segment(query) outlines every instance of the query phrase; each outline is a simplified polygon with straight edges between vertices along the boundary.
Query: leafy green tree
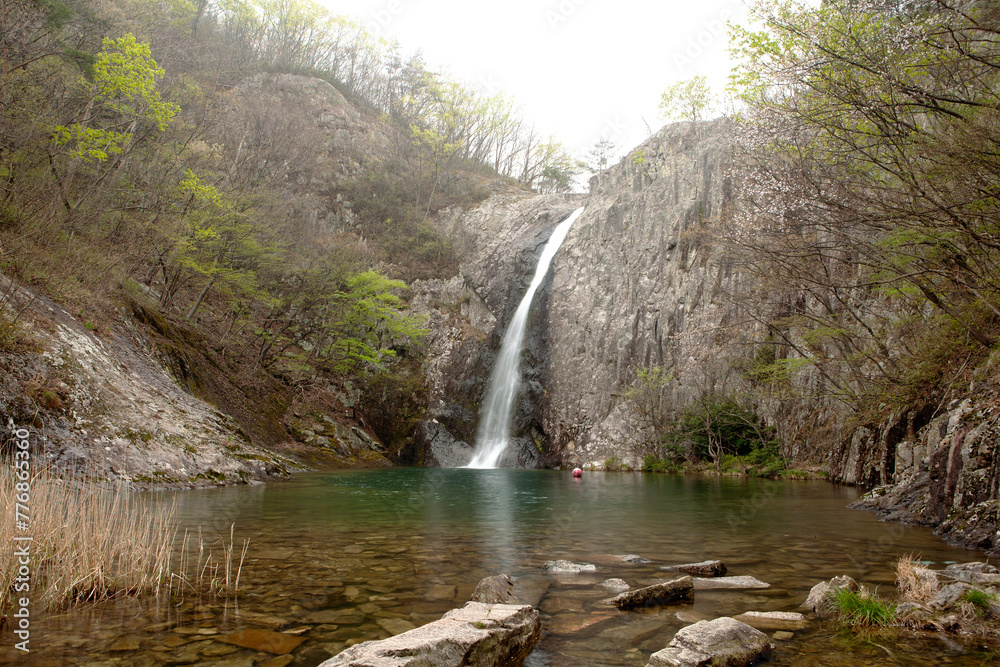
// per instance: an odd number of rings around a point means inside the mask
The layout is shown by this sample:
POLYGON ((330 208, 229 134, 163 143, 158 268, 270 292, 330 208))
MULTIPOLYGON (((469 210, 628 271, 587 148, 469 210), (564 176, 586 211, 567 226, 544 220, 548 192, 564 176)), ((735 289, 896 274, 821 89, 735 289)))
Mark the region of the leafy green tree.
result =
POLYGON ((396 293, 406 288, 405 282, 389 279, 374 271, 365 271, 350 277, 343 290, 337 293, 334 307, 335 313, 331 325, 338 334, 327 350, 333 361, 333 369, 342 373, 364 369, 381 369, 386 359, 396 356, 395 345, 407 346, 426 334, 417 318, 402 313, 403 302, 396 293))
POLYGON ((799 2, 759 3, 754 13, 761 29, 735 29, 735 51, 742 61, 732 81, 745 105, 744 140, 736 158, 746 165, 739 198, 746 205, 723 231, 735 260, 762 277, 770 303, 765 308, 758 297, 748 296, 746 307, 753 318, 769 311, 777 316, 760 318, 766 334, 811 363, 830 391, 861 412, 888 401, 923 400, 949 372, 946 365, 929 359, 971 359, 993 348, 1000 314, 1000 246, 996 242, 1000 161, 995 150, 1000 110, 1000 42, 993 28, 1000 16, 996 3, 971 3, 967 11, 945 3, 917 3, 900 8, 874 0, 812 4, 799 2), (950 353, 940 334, 950 330, 950 353))
POLYGON ((704 75, 696 75, 690 79, 684 80, 670 85, 662 94, 659 109, 661 119, 667 121, 685 120, 690 121, 697 121, 703 119, 712 109, 714 102, 714 97, 704 75))

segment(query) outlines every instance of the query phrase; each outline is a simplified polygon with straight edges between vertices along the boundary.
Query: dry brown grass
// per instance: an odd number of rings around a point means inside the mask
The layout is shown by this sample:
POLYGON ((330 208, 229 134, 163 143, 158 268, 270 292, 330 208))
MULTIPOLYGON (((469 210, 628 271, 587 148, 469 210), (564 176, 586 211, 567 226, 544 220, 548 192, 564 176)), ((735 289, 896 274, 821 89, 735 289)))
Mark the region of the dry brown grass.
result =
POLYGON ((19 563, 12 547, 0 551, 0 616, 9 612, 14 595, 30 597, 32 608, 40 611, 69 607, 76 604, 127 595, 169 594, 181 597, 189 592, 235 596, 248 543, 244 542, 240 562, 236 564, 232 527, 228 544, 222 539, 222 556, 216 556, 199 531, 192 550, 187 532, 179 546, 175 503, 151 502, 128 490, 127 486, 92 482, 82 474, 60 479, 46 469, 31 476, 27 530, 17 530, 14 516, 18 482, 8 461, 0 474, 0 506, 5 510, 0 518, 0 545, 14 545, 14 536, 30 536, 30 589, 26 594, 14 591, 19 563))
POLYGON ((936 581, 926 576, 921 576, 917 573, 917 569, 924 569, 918 557, 911 554, 902 557, 895 563, 896 577, 900 600, 918 603, 924 603, 932 599, 937 590, 936 581))
POLYGON ((204 536, 199 526, 197 534, 186 531, 181 541, 179 556, 176 560, 178 567, 176 572, 171 572, 169 588, 171 595, 182 596, 187 592, 199 594, 208 593, 219 596, 237 595, 244 562, 249 546, 249 540, 244 540, 239 555, 239 562, 234 561, 236 555, 233 523, 230 528, 229 542, 220 537, 221 556, 217 557, 211 548, 206 548, 204 536))

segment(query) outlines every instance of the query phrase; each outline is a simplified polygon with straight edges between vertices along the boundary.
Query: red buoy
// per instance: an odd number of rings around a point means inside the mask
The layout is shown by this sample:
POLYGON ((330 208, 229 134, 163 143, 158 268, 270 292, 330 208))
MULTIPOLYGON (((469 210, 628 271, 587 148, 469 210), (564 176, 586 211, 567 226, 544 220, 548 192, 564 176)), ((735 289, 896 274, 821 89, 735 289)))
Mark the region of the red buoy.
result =
POLYGON ((572 476, 575 478, 581 478, 583 473, 582 469, 578 468, 574 468, 572 472, 572 476))

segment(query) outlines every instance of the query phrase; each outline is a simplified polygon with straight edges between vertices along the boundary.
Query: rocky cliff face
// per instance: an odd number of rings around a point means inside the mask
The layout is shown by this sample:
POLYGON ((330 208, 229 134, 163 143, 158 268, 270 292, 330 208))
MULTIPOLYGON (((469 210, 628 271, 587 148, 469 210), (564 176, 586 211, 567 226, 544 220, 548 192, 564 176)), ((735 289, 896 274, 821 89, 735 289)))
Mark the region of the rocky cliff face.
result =
POLYGON ((462 267, 462 295, 451 296, 470 308, 493 316, 476 318, 474 336, 463 336, 458 326, 435 327, 431 347, 432 415, 461 441, 474 437, 479 402, 505 325, 531 278, 539 253, 555 224, 583 203, 587 209, 571 229, 533 306, 523 365, 523 388, 512 433, 520 437, 516 461, 552 465, 576 464, 631 454, 624 444, 635 438, 636 426, 621 395, 639 368, 662 367, 671 369, 677 379, 673 390, 679 403, 707 384, 724 384, 727 370, 716 362, 715 329, 732 315, 725 302, 717 298, 737 277, 713 260, 698 231, 726 209, 732 194, 724 169, 729 155, 726 121, 700 124, 682 123, 665 128, 615 167, 593 180, 589 197, 494 197, 484 206, 456 220, 451 234, 475 234, 479 251, 462 267))
MULTIPOLYGON (((496 195, 480 207, 450 221, 449 233, 467 247, 478 249, 462 267, 461 275, 449 281, 424 281, 414 285, 413 309, 430 314, 430 335, 426 343, 428 380, 431 388, 428 420, 419 428, 415 446, 402 456, 403 463, 450 465, 468 462, 479 419, 479 407, 506 325, 528 287, 542 249, 557 224, 583 203, 580 196, 531 196, 520 192, 496 195)), ((501 465, 512 467, 537 467, 544 464, 557 464, 541 423, 540 406, 546 403, 543 375, 547 348, 547 308, 552 278, 539 289, 533 304, 522 363, 522 388, 512 430, 519 444, 509 450, 501 465)))
POLYGON ((637 435, 635 422, 621 396, 641 368, 661 367, 674 373, 673 401, 680 406, 702 388, 725 384, 728 368, 715 362, 721 351, 715 333, 734 315, 722 295, 738 278, 714 259, 700 232, 730 204, 731 186, 726 171, 729 153, 728 125, 725 120, 702 124, 680 123, 664 128, 608 172, 592 179, 586 213, 577 221, 555 262, 547 325, 550 342, 545 371, 548 399, 542 423, 567 464, 600 461, 609 456, 628 457, 637 435))
MULTIPOLYGON (((599 465, 610 456, 636 464, 634 444, 647 435, 623 396, 639 370, 660 367, 673 373, 668 401, 678 409, 705 391, 744 388, 745 379, 733 367, 749 353, 753 327, 728 297, 750 281, 713 250, 704 232, 734 204, 728 166, 731 128, 725 121, 667 126, 612 169, 592 180, 584 215, 578 219, 554 261, 549 280, 537 296, 525 359, 525 384, 513 431, 521 439, 508 465, 599 465)), ((979 390, 944 410, 916 409, 888 416, 881 425, 857 426, 836 404, 819 401, 762 400, 761 410, 782 435, 786 454, 828 465, 832 481, 877 489, 863 504, 893 519, 935 526, 948 540, 992 551, 998 549, 1000 465, 997 397, 979 390)), ((555 223, 579 204, 578 200, 521 196, 493 198, 486 206, 452 220, 450 233, 472 235, 470 247, 479 249, 467 263, 444 300, 462 304, 450 318, 436 317, 430 347, 433 420, 422 439, 431 463, 456 454, 450 437, 471 443, 478 420, 478 406, 504 326, 531 276, 537 252, 555 223)))

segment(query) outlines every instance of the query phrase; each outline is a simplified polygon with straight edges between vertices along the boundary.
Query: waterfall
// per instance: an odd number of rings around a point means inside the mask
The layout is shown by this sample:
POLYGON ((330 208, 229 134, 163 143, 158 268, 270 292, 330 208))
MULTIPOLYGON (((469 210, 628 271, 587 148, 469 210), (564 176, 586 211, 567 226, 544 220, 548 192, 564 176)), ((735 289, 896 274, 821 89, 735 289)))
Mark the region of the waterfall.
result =
POLYGON ((574 221, 583 213, 584 208, 579 208, 557 225, 541 254, 534 276, 528 288, 507 328, 488 383, 486 397, 482 406, 475 453, 467 468, 495 468, 509 441, 511 421, 520 383, 520 360, 529 311, 535 293, 545 277, 555 254, 561 245, 574 221))

